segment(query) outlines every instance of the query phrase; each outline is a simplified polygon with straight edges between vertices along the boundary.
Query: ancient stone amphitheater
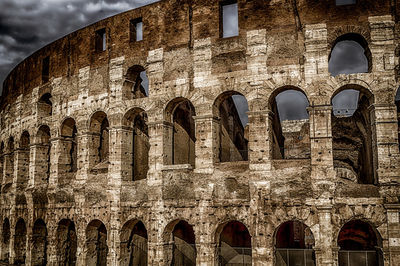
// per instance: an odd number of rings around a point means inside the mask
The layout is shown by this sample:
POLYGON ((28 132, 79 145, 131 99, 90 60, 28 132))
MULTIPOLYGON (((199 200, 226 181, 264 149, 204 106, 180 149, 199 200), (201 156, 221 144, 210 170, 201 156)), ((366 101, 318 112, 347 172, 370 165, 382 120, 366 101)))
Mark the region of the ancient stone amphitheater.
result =
POLYGON ((68 35, 41 49, 20 63, 5 80, 0 113, 1 170, 0 255, 4 263, 34 265, 364 265, 400 265, 400 160, 398 130, 400 106, 396 92, 399 85, 400 23, 400 1, 383 0, 336 1, 288 0, 189 1, 165 0, 105 19, 68 35), (366 70, 362 73, 331 75, 328 66, 334 56, 333 49, 343 41, 357 43, 364 51, 366 70), (287 93, 290 106, 297 106, 296 101, 306 101, 301 111, 307 116, 286 121, 279 113, 284 107, 279 97, 287 93), (356 92, 356 110, 336 108, 334 98, 345 91, 356 92), (239 112, 247 106, 249 111, 243 115, 239 112))

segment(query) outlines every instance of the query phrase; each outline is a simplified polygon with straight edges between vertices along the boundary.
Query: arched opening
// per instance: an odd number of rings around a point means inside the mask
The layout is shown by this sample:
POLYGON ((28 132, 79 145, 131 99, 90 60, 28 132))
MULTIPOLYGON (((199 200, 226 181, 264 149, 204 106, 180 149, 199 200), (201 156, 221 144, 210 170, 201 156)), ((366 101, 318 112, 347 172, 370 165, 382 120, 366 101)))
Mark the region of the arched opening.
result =
POLYGON ((275 239, 275 261, 276 259, 275 265, 280 266, 302 265, 307 266, 312 266, 316 264, 315 260, 315 256, 313 248, 314 246, 314 238, 312 233, 309 227, 302 223, 297 221, 289 221, 280 225, 277 231, 275 239))
POLYGON ((150 147, 147 122, 147 114, 143 110, 139 109, 131 109, 124 117, 124 124, 127 126, 132 128, 131 144, 127 152, 127 153, 131 155, 129 159, 131 162, 131 177, 128 179, 134 181, 144 179, 147 177, 147 173, 149 168, 148 160, 149 156, 149 151, 150 147))
POLYGON ((58 265, 67 265, 71 266, 76 265, 76 261, 77 259, 76 255, 77 249, 77 236, 74 222, 68 219, 64 219, 59 222, 57 230, 57 247, 56 245, 57 253, 57 261, 58 265))
POLYGON ((14 264, 18 265, 25 264, 26 252, 26 226, 25 221, 21 218, 17 221, 15 229, 14 249, 15 253, 14 264))
POLYGON ((149 93, 149 88, 148 86, 149 82, 147 76, 146 71, 142 66, 138 65, 133 65, 135 66, 130 67, 127 72, 125 76, 125 80, 123 86, 123 95, 125 99, 134 99, 148 97, 149 93))
POLYGON ((37 135, 37 141, 39 145, 37 145, 36 159, 37 169, 43 172, 38 175, 40 179, 41 177, 43 182, 47 183, 49 179, 50 173, 50 162, 51 164, 50 157, 51 146, 50 137, 50 129, 47 125, 42 125, 39 129, 37 135))
POLYGON ((4 183, 6 184, 10 184, 13 182, 14 172, 14 153, 15 149, 14 144, 14 139, 15 138, 11 137, 8 139, 7 146, 7 150, 5 156, 5 181, 4 183))
POLYGON ((218 252, 218 257, 219 265, 224 266, 236 265, 251 266, 252 264, 252 253, 251 236, 247 228, 243 223, 236 221, 231 221, 224 225, 220 234, 219 233, 218 252))
POLYGON ((18 165, 17 184, 17 188, 19 189, 23 189, 26 187, 28 180, 29 173, 30 155, 30 135, 28 131, 24 131, 21 136, 20 140, 19 151, 18 165))
POLYGON ((397 112, 397 116, 398 132, 398 139, 399 151, 400 149, 400 86, 397 90, 395 98, 395 103, 397 112))
POLYGON ((166 230, 166 238, 165 240, 168 244, 166 252, 168 265, 191 266, 196 265, 196 253, 195 236, 193 226, 183 220, 179 220, 169 224, 166 230))
POLYGON ((2 233, 2 238, 1 261, 7 263, 9 262, 10 242, 10 238, 11 234, 10 229, 10 223, 8 218, 5 218, 3 222, 2 233))
POLYGON ((120 238, 121 244, 121 255, 120 266, 147 266, 148 248, 148 240, 147 231, 144 225, 141 221, 130 220, 124 225, 122 229, 120 238))
POLYGON ((245 97, 239 93, 231 91, 221 94, 215 101, 213 107, 214 114, 220 119, 220 122, 217 134, 218 142, 218 158, 220 162, 248 161, 248 120, 247 111, 249 110, 247 101, 245 97))
POLYGON ((166 154, 169 154, 167 164, 171 164, 175 165, 182 164, 191 164, 194 168, 195 162, 195 125, 194 121, 195 111, 194 107, 190 101, 184 98, 176 98, 169 103, 166 109, 166 119, 172 122, 172 128, 168 128, 169 131, 167 135, 171 146, 167 145, 166 150, 166 154))
POLYGON ((39 219, 35 221, 32 231, 32 253, 31 261, 32 265, 46 265, 47 263, 47 230, 45 222, 41 219, 39 219))
POLYGON ((59 165, 62 170, 62 172, 67 173, 73 173, 77 171, 77 130, 75 120, 71 118, 67 118, 63 123, 61 127, 61 133, 62 143, 61 141, 62 146, 59 165))
POLYGON ((272 150, 272 159, 309 159, 311 155, 310 140, 310 133, 309 118, 307 110, 309 103, 307 98, 303 91, 294 87, 284 87, 275 91, 271 96, 269 102, 269 107, 271 114, 269 118, 270 137, 270 143, 272 150))
POLYGON ((338 244, 340 248, 339 253, 339 266, 344 265, 357 265, 361 266, 376 265, 383 266, 383 259, 381 238, 375 229, 369 224, 360 220, 352 220, 344 225, 339 232, 338 240, 338 244))
POLYGON ((40 98, 37 104, 38 116, 40 117, 44 117, 51 116, 52 114, 52 95, 49 93, 44 93, 40 98))
POLYGON ((342 74, 363 73, 370 72, 372 68, 372 58, 370 50, 367 42, 361 35, 354 33, 349 33, 341 36, 337 38, 333 46, 333 48, 329 56, 329 63, 328 67, 330 72, 332 76, 337 76, 335 75, 342 74))
POLYGON ((86 265, 90 265, 107 266, 107 256, 108 252, 107 239, 107 230, 104 224, 99 220, 93 220, 88 224, 86 231, 86 265))
POLYGON ((100 111, 94 114, 91 119, 90 124, 90 131, 92 135, 92 141, 90 145, 90 159, 94 166, 101 168, 108 169, 109 151, 109 124, 107 116, 104 112, 100 111))
POLYGON ((373 102, 373 97, 371 93, 362 87, 354 85, 349 85, 341 88, 332 99, 333 112, 332 117, 333 158, 334 162, 334 166, 338 177, 363 184, 376 184, 374 161, 373 155, 374 151, 373 142, 373 129, 372 131, 373 118, 370 108, 373 102))

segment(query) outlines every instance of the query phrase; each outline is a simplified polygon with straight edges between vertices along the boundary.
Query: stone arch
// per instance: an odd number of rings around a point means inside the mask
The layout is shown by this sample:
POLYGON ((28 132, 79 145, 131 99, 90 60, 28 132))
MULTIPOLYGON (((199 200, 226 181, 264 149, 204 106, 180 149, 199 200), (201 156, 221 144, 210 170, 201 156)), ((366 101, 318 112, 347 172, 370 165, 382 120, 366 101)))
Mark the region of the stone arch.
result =
POLYGON ((339 259, 339 265, 351 265, 351 262, 357 261, 362 265, 383 265, 382 238, 378 231, 369 223, 363 220, 357 219, 352 219, 343 225, 339 231, 337 241, 339 248, 338 261, 339 259))
POLYGON ((297 263, 304 263, 304 265, 316 265, 315 255, 314 250, 315 245, 315 241, 313 233, 310 227, 303 223, 299 221, 295 220, 290 220, 280 224, 275 231, 274 236, 275 260, 275 265, 294 265, 297 263))
POLYGON ((30 155, 30 136, 29 132, 26 130, 22 132, 19 142, 19 149, 18 160, 19 160, 17 176, 17 186, 18 190, 23 189, 25 188, 28 182, 29 173, 30 155))
POLYGON ((2 231, 2 238, 1 243, 2 247, 1 251, 1 261, 8 263, 9 262, 10 242, 11 233, 10 228, 10 222, 8 218, 5 218, 3 222, 2 231))
POLYGON ((61 173, 73 173, 77 171, 77 161, 78 141, 77 136, 78 132, 75 120, 73 118, 67 117, 63 122, 60 128, 60 145, 61 154, 59 154, 59 159, 58 166, 61 173))
POLYGON ((213 104, 213 114, 218 117, 219 117, 220 121, 217 134, 218 152, 218 158, 220 162, 248 161, 248 129, 247 124, 248 119, 247 114, 239 113, 238 106, 239 104, 242 110, 248 110, 248 103, 246 98, 241 93, 234 91, 225 91, 216 98, 213 104))
POLYGON ((39 117, 44 117, 51 116, 52 114, 52 97, 51 93, 47 92, 46 91, 39 99, 37 105, 37 113, 39 117))
POLYGON ((351 41, 355 42, 361 46, 364 51, 364 55, 367 62, 367 64, 365 67, 367 70, 367 72, 371 72, 372 68, 372 56, 371 51, 370 51, 368 42, 364 36, 359 33, 353 32, 346 32, 348 33, 344 33, 339 36, 337 36, 335 40, 331 43, 331 49, 330 53, 328 57, 328 64, 330 65, 332 57, 332 52, 334 51, 336 44, 337 46, 340 42, 347 41, 351 41))
POLYGON ((170 122, 170 126, 166 126, 166 134, 168 141, 164 147, 164 153, 166 156, 166 164, 172 165, 183 164, 191 164, 194 168, 195 158, 195 128, 194 117, 196 114, 193 104, 187 99, 182 97, 178 97, 170 101, 165 107, 164 116, 165 121, 170 122))
POLYGON ((185 265, 192 266, 196 265, 196 257, 197 255, 195 234, 193 226, 184 220, 175 220, 168 224, 164 230, 163 239, 166 244, 164 250, 165 261, 170 265, 185 265))
POLYGON ((309 101, 305 92, 298 87, 288 86, 284 86, 274 90, 269 97, 268 102, 268 108, 271 112, 268 122, 271 129, 269 135, 272 159, 309 159, 311 156, 311 150, 309 118, 307 108, 309 105, 309 101))
POLYGON ((219 225, 216 231, 215 237, 217 246, 217 255, 218 265, 229 265, 233 264, 248 265, 252 265, 252 237, 246 225, 236 220, 232 220, 219 225))
POLYGON ((7 141, 6 151, 4 155, 4 167, 5 173, 3 182, 6 184, 10 184, 13 182, 14 174, 14 168, 15 150, 15 146, 14 137, 10 136, 7 141))
POLYGON ((14 264, 25 264, 26 254, 26 240, 27 234, 26 236, 27 231, 26 226, 24 219, 20 218, 17 221, 15 228, 14 245, 15 258, 14 259, 14 264))
POLYGON ((86 229, 86 265, 96 265, 103 266, 107 265, 107 256, 108 252, 107 239, 107 231, 106 227, 102 221, 96 219, 91 221, 88 225, 86 229))
POLYGON ((91 115, 89 122, 89 131, 91 135, 91 143, 89 149, 90 159, 91 163, 95 166, 101 163, 104 163, 103 168, 108 169, 109 149, 109 121, 106 113, 102 111, 97 111, 91 115))
POLYGON ((72 220, 68 219, 62 219, 58 224, 56 235, 57 241, 56 250, 57 248, 57 261, 58 265, 75 265, 77 258, 77 235, 76 231, 75 224, 72 220))
POLYGON ((124 81, 122 91, 123 89, 123 99, 134 99, 148 97, 149 93, 148 86, 148 80, 146 70, 143 66, 139 65, 134 65, 129 68, 124 76, 124 81))
POLYGON ((148 239, 147 230, 145 226, 142 222, 138 220, 132 219, 125 223, 121 230, 120 239, 121 242, 120 247, 121 256, 120 261, 120 265, 132 265, 145 266, 147 265, 148 249, 148 239))
POLYGON ((147 123, 148 119, 147 114, 143 109, 137 108, 133 108, 126 112, 122 120, 123 125, 128 127, 130 132, 129 132, 127 152, 123 153, 130 157, 125 159, 130 163, 131 168, 128 175, 127 180, 131 180, 134 181, 144 179, 147 177, 147 173, 149 168, 149 151, 150 147, 148 127, 147 123))
POLYGON ((333 150, 334 167, 336 171, 337 177, 347 180, 364 184, 377 184, 376 171, 376 146, 372 144, 375 143, 375 134, 373 126, 374 122, 374 118, 373 109, 369 108, 374 104, 374 96, 367 88, 353 84, 347 84, 336 90, 333 94, 331 99, 331 103, 333 107, 332 116, 332 128, 333 150), (345 107, 346 111, 339 109, 345 102, 341 99, 353 99, 353 106, 345 107))
POLYGON ((32 256, 31 261, 32 265, 46 265, 47 263, 47 230, 46 223, 41 219, 37 219, 34 224, 32 231, 32 256))

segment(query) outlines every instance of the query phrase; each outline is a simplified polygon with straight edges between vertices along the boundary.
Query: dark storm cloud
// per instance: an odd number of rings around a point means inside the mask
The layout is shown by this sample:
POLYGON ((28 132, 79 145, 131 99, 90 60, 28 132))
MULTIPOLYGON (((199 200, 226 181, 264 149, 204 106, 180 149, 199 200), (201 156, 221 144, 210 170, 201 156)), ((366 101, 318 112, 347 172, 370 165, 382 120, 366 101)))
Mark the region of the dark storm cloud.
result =
POLYGON ((340 74, 363 73, 368 72, 368 62, 366 57, 364 54, 364 50, 361 45, 354 41, 342 41, 337 44, 332 51, 331 56, 329 63, 329 72, 334 76, 340 74))
POLYGON ((0 76, 1 90, 3 81, 7 74, 22 60, 38 49, 55 40, 69 33, 109 16, 157 1, 158 0, 1 0, 0 5, 0 76))

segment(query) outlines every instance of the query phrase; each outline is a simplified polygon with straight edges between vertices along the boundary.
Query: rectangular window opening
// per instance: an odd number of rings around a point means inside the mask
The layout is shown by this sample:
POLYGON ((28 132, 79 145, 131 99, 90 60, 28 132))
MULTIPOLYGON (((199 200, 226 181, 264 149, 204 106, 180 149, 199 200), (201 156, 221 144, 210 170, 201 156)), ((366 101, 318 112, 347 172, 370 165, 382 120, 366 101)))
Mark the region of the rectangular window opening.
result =
POLYGON ((335 0, 336 6, 351 5, 356 4, 356 1, 358 0, 335 0))
POLYGON ((106 30, 104 27, 103 29, 97 30, 95 36, 95 49, 97 52, 101 52, 106 50, 106 30))
POLYGON ((233 37, 239 35, 238 16, 238 5, 236 1, 225 1, 220 3, 220 36, 223 38, 233 37))
POLYGON ((42 83, 47 83, 49 80, 49 73, 50 61, 50 57, 48 56, 44 58, 43 57, 42 64, 42 83))
POLYGON ((142 41, 143 39, 143 25, 142 18, 138 18, 130 21, 130 40, 131 42, 135 42, 142 41))

